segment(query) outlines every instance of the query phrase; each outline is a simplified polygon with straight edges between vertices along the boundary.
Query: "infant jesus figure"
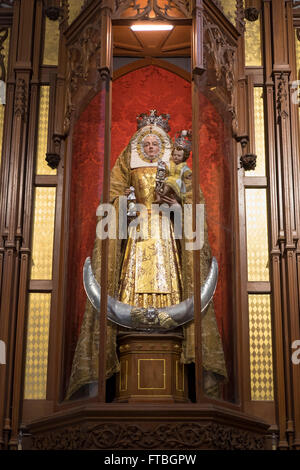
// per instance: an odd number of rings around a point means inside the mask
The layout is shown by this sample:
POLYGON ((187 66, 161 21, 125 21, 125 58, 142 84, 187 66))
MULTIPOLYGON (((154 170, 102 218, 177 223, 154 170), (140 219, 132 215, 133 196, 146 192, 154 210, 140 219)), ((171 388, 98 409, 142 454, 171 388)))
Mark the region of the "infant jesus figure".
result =
POLYGON ((186 191, 186 186, 184 181, 191 180, 192 176, 192 172, 186 163, 186 161, 189 157, 191 150, 191 131, 183 130, 175 140, 174 146, 170 161, 170 167, 168 177, 164 177, 167 171, 164 162, 159 162, 158 165, 157 180, 156 191, 157 197, 155 202, 161 203, 165 202, 169 204, 177 204, 183 202, 186 191))

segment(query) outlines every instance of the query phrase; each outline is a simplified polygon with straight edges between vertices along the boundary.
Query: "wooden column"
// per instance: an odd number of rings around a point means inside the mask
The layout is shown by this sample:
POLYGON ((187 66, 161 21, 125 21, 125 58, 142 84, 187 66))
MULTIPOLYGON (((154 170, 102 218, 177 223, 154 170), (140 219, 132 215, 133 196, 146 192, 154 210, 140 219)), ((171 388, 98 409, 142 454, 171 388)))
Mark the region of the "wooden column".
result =
MULTIPOLYGON (((271 36, 273 49, 272 68, 270 63, 266 64, 268 139, 270 183, 271 243, 273 303, 273 345, 275 369, 275 384, 276 402, 279 433, 279 448, 300 448, 299 429, 299 398, 300 394, 299 385, 299 367, 291 362, 292 342, 300 337, 299 322, 299 303, 297 279, 298 273, 297 266, 299 230, 299 217, 297 213, 299 194, 298 186, 299 176, 299 167, 293 144, 293 137, 298 131, 292 103, 290 97, 290 79, 291 69, 288 56, 288 45, 287 40, 291 23, 291 3, 282 0, 270 3, 264 1, 265 32, 271 36)), ((266 43, 267 52, 266 58, 271 60, 271 43, 266 43)))
MULTIPOLYGON (((196 225, 196 206, 200 201, 199 189, 200 185, 199 141, 199 105, 200 77, 204 70, 203 39, 203 21, 204 9, 202 0, 195 0, 192 24, 192 135, 193 181, 193 231, 195 231, 196 225)), ((194 314, 195 336, 195 370, 196 398, 197 402, 202 401, 203 397, 203 379, 202 356, 202 338, 201 315, 197 314, 201 312, 201 304, 200 287, 201 283, 200 260, 200 250, 194 250, 193 255, 193 272, 194 294, 194 314)))
MULTIPOLYGON (((0 449, 6 448, 9 437, 10 429, 10 419, 6 420, 6 403, 10 400, 10 396, 12 371, 11 357, 13 357, 13 348, 10 343, 11 325, 14 317, 9 317, 10 308, 12 300, 10 295, 3 295, 8 293, 7 288, 12 282, 12 272, 13 267, 10 259, 15 256, 14 249, 8 247, 6 242, 8 233, 7 220, 7 190, 11 176, 10 145, 11 147, 12 122, 14 111, 15 80, 13 67, 11 62, 7 76, 6 109, 6 117, 3 138, 3 144, 1 168, 0 205, 0 228, 1 232, 0 245, 1 284, 0 289, 1 304, 0 309, 0 337, 6 344, 6 365, 1 365, 0 372, 0 395, 2 399, 0 402, 0 449)), ((11 35, 11 57, 16 57, 18 32, 19 26, 19 2, 14 5, 14 18, 11 35)))
MULTIPOLYGON (((41 0, 37 0, 34 13, 34 4, 32 8, 30 28, 34 31, 33 52, 31 60, 31 67, 28 66, 28 78, 30 78, 30 93, 28 96, 28 118, 26 117, 27 146, 24 149, 24 158, 22 171, 24 179, 20 187, 20 192, 18 210, 18 228, 22 237, 22 241, 20 245, 20 272, 19 289, 17 297, 18 305, 17 316, 15 355, 15 364, 13 384, 12 407, 12 426, 9 447, 15 449, 17 446, 17 437, 21 418, 24 390, 24 379, 26 342, 27 338, 27 319, 26 315, 27 307, 27 291, 31 258, 31 242, 33 191, 33 182, 35 166, 36 126, 37 116, 39 104, 39 68, 42 31, 42 23, 43 5, 41 0)), ((28 31, 23 34, 28 37, 28 31)), ((25 26, 29 27, 28 22, 25 26)))
MULTIPOLYGON (((101 88, 102 98, 104 105, 104 114, 102 109, 101 119, 105 121, 104 132, 104 157, 103 182, 102 203, 109 203, 110 175, 110 162, 111 140, 111 117, 112 63, 112 21, 111 17, 112 11, 112 3, 109 0, 102 2, 101 15, 101 51, 99 72, 101 79, 101 88)), ((100 314, 99 329, 100 327, 99 350, 99 364, 98 387, 98 398, 99 402, 105 402, 106 372, 106 334, 107 312, 108 280, 108 259, 109 239, 102 240, 101 267, 101 293, 100 314)))
POLYGON ((270 212, 270 250, 271 278, 273 294, 271 298, 272 300, 272 318, 273 336, 272 340, 273 346, 274 378, 276 411, 279 439, 281 448, 287 448, 287 443, 285 435, 286 410, 285 403, 283 340, 281 313, 282 296, 281 289, 280 260, 279 232, 282 230, 279 218, 279 205, 276 174, 277 170, 275 143, 274 95, 274 86, 272 73, 273 65, 272 59, 271 6, 270 2, 264 2, 263 6, 264 30, 265 83, 266 99, 266 105, 265 114, 267 122, 267 134, 266 138, 267 158, 267 165, 269 172, 269 192, 268 197, 270 212))
MULTIPOLYGON (((247 285, 247 261, 244 255, 246 242, 245 190, 244 189, 244 170, 240 168, 240 160, 236 157, 236 162, 233 166, 237 177, 233 177, 233 182, 236 202, 235 211, 236 217, 235 226, 240 235, 235 241, 236 259, 236 264, 238 271, 236 278, 236 313, 240 312, 236 319, 236 361, 237 367, 236 374, 236 389, 238 393, 238 398, 242 404, 242 409, 245 409, 245 404, 248 398, 249 382, 249 375, 245 372, 248 365, 249 357, 248 349, 244 340, 245 336, 246 325, 248 325, 248 299, 247 290, 243 287, 247 285)), ((237 59, 237 78, 236 101, 236 113, 237 127, 233 122, 233 135, 238 143, 236 147, 238 157, 242 156, 249 151, 249 134, 250 136, 249 123, 248 85, 245 70, 245 58, 244 25, 240 24, 242 35, 238 38, 237 59)), ((233 115, 233 120, 235 119, 235 115, 233 115)))
MULTIPOLYGON (((289 86, 290 117, 291 135, 291 159, 293 170, 293 176, 292 180, 294 197, 294 214, 295 218, 294 223, 293 239, 295 246, 293 264, 293 269, 295 272, 295 278, 292 282, 292 289, 291 293, 294 297, 293 310, 293 317, 290 318, 291 343, 300 339, 299 308, 300 290, 299 274, 300 264, 300 247, 299 243, 300 227, 300 195, 299 178, 300 174, 299 167, 299 156, 300 150, 298 114, 298 105, 294 103, 292 99, 293 91, 293 80, 297 79, 295 56, 295 50, 293 20, 292 1, 286 2, 287 34, 287 40, 289 56, 289 63, 291 71, 289 86)), ((292 445, 294 449, 300 450, 300 366, 291 362, 291 348, 289 357, 292 377, 292 385, 293 395, 292 400, 293 404, 294 426, 294 437, 292 445)))
POLYGON ((66 163, 66 148, 71 145, 71 138, 65 146, 65 140, 67 133, 65 120, 68 96, 66 83, 68 56, 67 52, 65 32, 68 27, 68 11, 66 3, 64 1, 62 14, 59 27, 60 33, 57 73, 55 87, 55 107, 53 128, 52 143, 55 153, 61 158, 61 165, 58 169, 57 176, 56 213, 55 232, 56 240, 54 247, 53 272, 53 289, 51 304, 51 321, 49 334, 50 338, 49 355, 48 368, 47 399, 55 401, 54 409, 57 409, 57 404, 63 399, 62 390, 63 376, 65 372, 63 365, 64 349, 64 311, 62 307, 61 309, 63 294, 61 290, 62 278, 60 275, 60 267, 66 265, 66 260, 65 251, 62 247, 61 235, 67 225, 68 218, 66 213, 62 216, 64 200, 63 202, 63 188, 64 183, 68 188, 68 179, 70 176, 66 168, 69 163, 66 163), (57 295, 53 295, 54 291, 57 295))

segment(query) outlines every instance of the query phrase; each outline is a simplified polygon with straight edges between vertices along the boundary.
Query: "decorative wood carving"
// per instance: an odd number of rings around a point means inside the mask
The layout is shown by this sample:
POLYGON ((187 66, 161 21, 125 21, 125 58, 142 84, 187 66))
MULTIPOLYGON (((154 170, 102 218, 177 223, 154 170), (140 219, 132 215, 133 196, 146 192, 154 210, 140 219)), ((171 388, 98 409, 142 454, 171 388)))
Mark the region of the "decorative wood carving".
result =
POLYGON ((212 58, 214 62, 217 81, 221 81, 224 76, 225 78, 226 88, 229 93, 232 94, 234 86, 234 67, 236 52, 236 47, 231 45, 225 35, 217 25, 211 22, 207 15, 204 15, 204 31, 205 37, 204 46, 207 52, 212 58))
POLYGON ((213 60, 216 78, 217 82, 223 82, 223 85, 228 93, 229 97, 228 111, 231 113, 232 119, 232 129, 233 135, 237 135, 238 129, 237 117, 234 94, 235 80, 236 46, 233 46, 229 41, 218 25, 212 23, 208 15, 204 15, 204 47, 206 52, 205 57, 207 62, 209 57, 213 60))
POLYGON ((173 20, 174 18, 178 19, 178 14, 173 16, 172 14, 172 10, 180 11, 185 18, 191 18, 192 14, 192 8, 193 2, 190 0, 167 0, 164 6, 160 6, 157 0, 148 0, 146 5, 141 8, 137 0, 115 0, 114 3, 113 15, 113 19, 117 19, 121 17, 122 14, 125 10, 130 9, 137 13, 127 17, 126 15, 126 19, 154 19, 149 16, 152 10, 157 15, 155 19, 159 18, 167 20, 173 20))
POLYGON ((91 61, 92 59, 100 49, 101 35, 100 18, 97 17, 94 23, 90 24, 85 27, 77 40, 69 45, 68 50, 68 59, 66 85, 66 107, 64 123, 64 129, 66 135, 69 129, 72 112, 74 111, 74 100, 79 88, 87 84, 89 76, 91 61))
POLYGON ((45 13, 48 18, 53 21, 59 20, 58 19, 61 13, 60 2, 59 0, 44 0, 45 8, 45 13))
POLYGON ((257 20, 259 16, 259 10, 258 10, 254 7, 250 7, 245 9, 245 18, 249 21, 253 22, 257 20))
POLYGON ((277 86, 276 101, 277 117, 283 119, 284 119, 289 116, 289 105, 288 100, 289 94, 288 90, 289 74, 288 72, 285 73, 277 74, 275 82, 276 82, 277 86))
MULTIPOLYGON (((162 448, 181 449, 192 448, 196 449, 206 447, 223 450, 236 449, 263 449, 263 439, 254 438, 250 433, 245 433, 229 427, 218 424, 212 424, 204 425, 196 423, 182 424, 164 424, 152 427, 150 431, 143 430, 141 426, 124 426, 116 425, 115 430, 115 437, 117 437, 117 445, 126 448, 133 445, 138 441, 140 448, 162 448)), ((98 447, 104 439, 108 426, 104 424, 100 427, 96 427, 90 431, 93 435, 98 447)))
POLYGON ((102 423, 96 426, 69 426, 63 429, 46 433, 34 435, 32 449, 37 450, 47 450, 114 449, 141 449, 145 450, 150 449, 184 449, 246 450, 264 450, 264 438, 254 433, 216 423, 203 424, 190 422, 191 423, 169 423, 145 425, 137 425, 129 423, 120 424, 110 423, 102 423))
POLYGON ((120 18, 122 14, 125 10, 130 8, 131 9, 136 12, 135 15, 130 16, 130 19, 136 19, 147 18, 151 10, 151 0, 148 0, 146 6, 145 6, 141 8, 139 4, 137 4, 136 0, 114 0, 113 17, 112 15, 113 19, 115 19, 120 18))
POLYGON ((171 13, 174 8, 174 7, 182 12, 186 18, 190 18, 192 14, 192 6, 193 2, 189 0, 168 0, 164 7, 160 7, 156 0, 155 0, 153 4, 153 7, 154 11, 159 18, 168 19, 172 20, 175 17, 169 14, 170 11, 171 13))

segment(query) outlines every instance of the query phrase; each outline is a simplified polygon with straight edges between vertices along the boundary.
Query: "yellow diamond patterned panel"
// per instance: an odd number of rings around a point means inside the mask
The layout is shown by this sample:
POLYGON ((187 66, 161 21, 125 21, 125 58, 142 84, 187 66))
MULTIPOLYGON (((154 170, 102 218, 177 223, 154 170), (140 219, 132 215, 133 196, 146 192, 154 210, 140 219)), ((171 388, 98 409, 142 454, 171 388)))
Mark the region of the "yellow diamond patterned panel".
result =
POLYGON ((50 308, 51 294, 41 293, 31 293, 29 296, 29 305, 28 318, 27 337, 26 359, 25 370, 25 390, 24 395, 25 399, 46 399, 47 373, 48 353, 49 331, 50 308))
POLYGON ((262 66, 261 43, 261 35, 260 16, 257 21, 252 22, 245 20, 245 63, 246 66, 262 66))
POLYGON ((245 189, 246 201, 247 252, 248 270, 248 281, 269 281, 269 266, 268 243, 267 218, 266 191, 265 189, 245 189))
POLYGON ((249 307, 249 335, 250 357, 251 396, 251 400, 258 401, 271 401, 274 399, 273 380, 272 342, 271 320, 270 301, 270 294, 262 295, 248 295, 249 307))
POLYGON ((69 24, 71 24, 76 18, 80 13, 81 10, 84 3, 84 0, 69 0, 69 24))
POLYGON ((263 87, 254 87, 254 115, 255 137, 255 152, 257 156, 257 162, 255 170, 247 172, 247 176, 265 176, 265 140, 264 117, 264 106, 263 87))
POLYGON ((56 188, 48 187, 37 187, 35 193, 34 222, 32 252, 31 279, 52 279, 52 274, 53 241, 54 233, 54 220, 55 210, 56 188))
POLYGON ((37 152, 37 167, 36 174, 43 175, 56 174, 56 170, 53 170, 48 166, 46 161, 45 161, 47 149, 48 127, 49 100, 50 86, 41 86, 40 90, 39 116, 38 127, 37 152))
POLYGON ((45 22, 45 35, 44 44, 43 65, 58 65, 59 37, 59 21, 52 21, 46 17, 45 22))
MULTIPOLYGON (((3 136, 4 120, 5 108, 5 104, 3 104, 0 100, 0 165, 1 167, 2 150, 3 136)), ((3 48, 1 52, 4 58, 3 60, 6 73, 6 75, 5 80, 7 77, 8 57, 9 52, 10 30, 9 28, 8 32, 8 36, 4 42, 3 43, 3 48)))

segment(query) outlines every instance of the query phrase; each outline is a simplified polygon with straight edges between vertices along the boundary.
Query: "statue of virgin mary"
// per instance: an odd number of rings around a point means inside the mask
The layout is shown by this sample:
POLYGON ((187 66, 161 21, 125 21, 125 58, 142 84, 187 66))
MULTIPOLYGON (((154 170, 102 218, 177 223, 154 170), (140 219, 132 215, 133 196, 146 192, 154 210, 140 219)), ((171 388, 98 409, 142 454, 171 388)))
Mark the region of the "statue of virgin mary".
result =
MULTIPOLYGON (((184 237, 180 240, 175 240, 173 227, 171 223, 169 237, 157 236, 151 239, 151 230, 147 230, 147 237, 139 238, 129 231, 128 239, 109 239, 108 282, 108 293, 111 297, 131 306, 145 308, 165 308, 177 304, 193 296, 193 251, 187 250, 184 237)), ((130 186, 134 188, 137 203, 145 206, 147 211, 151 212, 151 205, 157 201, 156 180, 158 162, 164 162, 165 166, 169 167, 174 145, 169 135, 168 115, 158 115, 153 109, 148 116, 145 112, 137 117, 138 129, 131 139, 127 146, 119 156, 111 172, 110 189, 110 201, 118 214, 120 197, 128 194, 130 186)), ((98 379, 99 325, 99 315, 88 298, 77 346, 75 351, 66 399, 72 398, 82 387, 95 388, 98 379)), ((204 372, 204 387, 207 393, 216 396, 219 382, 227 377, 222 344, 216 321, 213 302, 209 302, 202 319, 202 358, 204 372)), ((106 375, 107 379, 119 371, 119 363, 117 353, 117 342, 118 326, 108 320, 107 325, 107 344, 106 375)), ((186 164, 182 173, 180 202, 171 196, 162 196, 161 203, 172 204, 192 204, 192 172, 186 164)), ((183 347, 181 360, 185 365, 195 362, 194 322, 189 322, 183 329, 183 347)), ((201 250, 201 283, 205 280, 209 271, 211 256, 205 221, 204 234, 204 244, 201 250)), ((101 239, 96 238, 92 256, 92 269, 96 279, 100 284, 101 248, 101 239)), ((190 153, 183 145, 176 145, 176 151, 190 153)), ((200 190, 201 201, 204 205, 204 197, 200 190)))

